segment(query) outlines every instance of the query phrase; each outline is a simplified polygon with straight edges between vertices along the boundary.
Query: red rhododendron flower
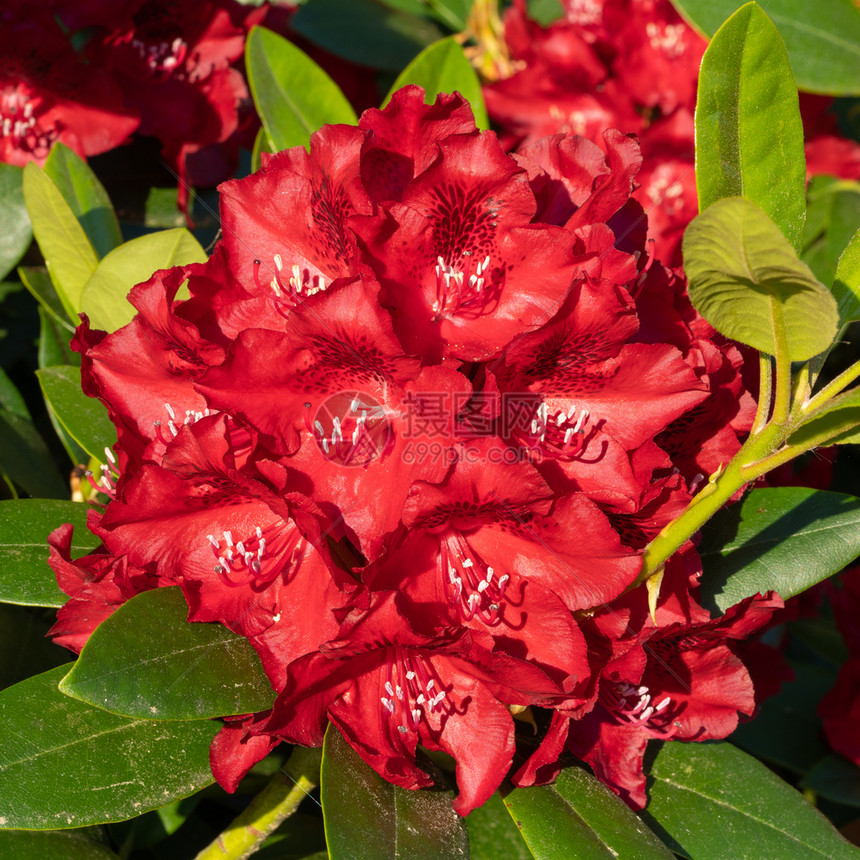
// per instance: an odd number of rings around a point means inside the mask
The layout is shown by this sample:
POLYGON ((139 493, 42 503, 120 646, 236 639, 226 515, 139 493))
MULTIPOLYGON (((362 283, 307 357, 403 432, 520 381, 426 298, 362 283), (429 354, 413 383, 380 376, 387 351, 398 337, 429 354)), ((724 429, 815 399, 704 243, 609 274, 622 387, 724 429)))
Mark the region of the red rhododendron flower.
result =
POLYGON ((599 776, 641 804, 641 751, 649 736, 718 737, 753 708, 760 688, 732 644, 766 622, 778 599, 750 601, 713 620, 695 601, 700 566, 692 546, 669 561, 655 620, 636 581, 645 545, 693 499, 711 463, 736 453, 752 418, 735 348, 721 341, 685 300, 683 279, 649 258, 633 188, 642 161, 635 139, 609 129, 597 145, 561 133, 506 156, 493 132, 478 132, 462 97, 444 96, 426 106, 422 89, 409 86, 354 126, 325 127, 301 147, 269 157, 258 174, 225 184, 221 212, 226 234, 208 262, 158 272, 129 295, 138 313, 130 324, 108 335, 82 323, 73 345, 81 352, 84 390, 104 402, 119 434, 100 484, 106 509, 90 523, 104 546, 83 560, 70 558, 68 529, 53 535, 52 564, 69 600, 53 633, 75 650, 114 608, 144 589, 179 584, 194 622, 220 622, 251 642, 278 697, 270 711, 228 717, 211 748, 212 771, 228 791, 279 741, 319 746, 329 721, 376 772, 406 789, 430 785, 418 750, 445 751, 455 759, 461 815, 483 803, 509 773, 516 749, 513 714, 529 707, 550 730, 517 779, 524 783, 552 775, 565 746, 593 764, 599 776))
POLYGON ((121 91, 109 75, 79 59, 57 23, 41 9, 15 15, 11 10, 0 13, 0 161, 22 166, 30 161, 43 164, 55 142, 60 141, 83 157, 102 153, 123 143, 139 125, 137 114, 123 105, 121 91))

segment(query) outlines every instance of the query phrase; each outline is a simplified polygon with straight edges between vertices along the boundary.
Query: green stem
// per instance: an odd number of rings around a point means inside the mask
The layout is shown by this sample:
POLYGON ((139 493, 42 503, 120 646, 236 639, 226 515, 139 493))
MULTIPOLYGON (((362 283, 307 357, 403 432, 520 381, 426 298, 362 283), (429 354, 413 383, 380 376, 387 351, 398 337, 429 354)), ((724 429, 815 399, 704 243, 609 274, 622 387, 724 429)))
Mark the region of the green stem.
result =
POLYGON ((321 750, 302 747, 296 747, 286 765, 252 801, 246 810, 242 812, 219 837, 198 853, 195 860, 244 860, 254 854, 272 832, 288 817, 295 812, 301 802, 319 782, 321 750))
POLYGON ((762 431, 766 424, 771 407, 773 380, 772 362, 770 356, 760 352, 759 357, 759 398, 755 418, 750 431, 750 436, 755 436, 762 431))
POLYGON ((847 386, 860 377, 860 361, 851 366, 829 383, 811 398, 805 405, 803 411, 808 414, 814 411, 831 399, 842 392, 847 386))
POLYGON ((771 298, 775 349, 775 358, 776 370, 774 387, 775 391, 772 421, 775 425, 781 426, 786 424, 789 416, 791 401, 791 360, 789 354, 788 339, 782 310, 775 298, 771 298))

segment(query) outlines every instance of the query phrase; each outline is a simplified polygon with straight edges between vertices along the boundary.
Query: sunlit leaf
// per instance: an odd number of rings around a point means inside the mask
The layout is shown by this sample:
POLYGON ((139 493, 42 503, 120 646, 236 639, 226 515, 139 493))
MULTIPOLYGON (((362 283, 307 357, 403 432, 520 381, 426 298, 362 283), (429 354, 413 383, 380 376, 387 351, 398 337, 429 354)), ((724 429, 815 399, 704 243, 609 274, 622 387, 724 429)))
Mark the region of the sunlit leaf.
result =
POLYGON ((828 348, 837 334, 838 314, 835 299, 799 258, 778 228, 758 206, 745 198, 733 197, 717 201, 691 222, 684 235, 683 252, 691 301, 701 315, 724 335, 768 354, 777 355, 777 324, 783 325, 786 332, 788 356, 793 362, 807 360, 828 348))
POLYGON ((696 180, 700 211, 726 197, 746 197, 767 213, 798 253, 801 249, 803 226, 806 208, 806 183, 803 132, 797 94, 784 44, 772 22, 756 3, 748 3, 735 13, 715 35, 704 55, 699 78, 696 114, 696 180))

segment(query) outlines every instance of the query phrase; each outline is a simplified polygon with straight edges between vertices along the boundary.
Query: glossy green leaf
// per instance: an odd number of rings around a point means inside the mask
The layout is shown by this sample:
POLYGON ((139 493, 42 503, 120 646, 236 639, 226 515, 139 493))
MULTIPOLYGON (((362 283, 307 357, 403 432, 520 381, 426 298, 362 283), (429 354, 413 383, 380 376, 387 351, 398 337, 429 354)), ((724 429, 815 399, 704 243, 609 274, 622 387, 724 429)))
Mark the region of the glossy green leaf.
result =
POLYGON ((440 93, 451 93, 457 91, 470 102, 478 127, 484 129, 489 128, 489 120, 483 98, 480 81, 458 42, 451 36, 427 47, 400 74, 383 102, 383 106, 387 104, 395 91, 409 84, 417 84, 425 89, 425 102, 432 103, 440 93))
POLYGON ((756 3, 748 3, 735 13, 715 35, 703 58, 699 80, 696 114, 696 183, 701 212, 722 198, 744 197, 759 205, 779 228, 795 250, 800 253, 806 205, 805 155, 798 97, 784 45, 775 26, 756 3))
POLYGON ((23 182, 24 197, 33 227, 34 234, 46 263, 49 274, 64 308, 70 319, 77 323, 77 313, 81 308, 81 296, 84 286, 96 269, 98 262, 96 253, 74 212, 48 174, 31 161, 24 169, 23 182))
POLYGON ((758 206, 740 196, 717 201, 690 223, 683 237, 684 264, 689 281, 689 296, 696 309, 724 335, 768 354, 776 355, 779 339, 777 326, 784 326, 788 356, 793 361, 807 360, 828 348, 837 334, 838 313, 835 299, 798 257, 778 228, 758 206))
POLYGON ((640 859, 671 860, 672 854, 658 838, 646 827, 638 816, 613 792, 583 768, 573 766, 562 769, 552 787, 586 823, 615 857, 627 857, 640 859))
POLYGON ((23 168, 0 162, 0 280, 4 279, 14 268, 31 243, 33 235, 30 220, 26 210, 23 193, 23 168))
POLYGON ((788 443, 807 449, 827 444, 854 444, 860 442, 860 388, 854 388, 835 397, 826 404, 823 410, 789 436, 788 443))
POLYGON ((472 811, 465 819, 469 838, 470 860, 498 860, 500 853, 500 846, 504 847, 505 860, 534 860, 532 855, 508 812, 500 793, 496 791, 484 805, 472 811))
MULTIPOLYGON (((56 322, 41 305, 38 309, 40 321, 40 334, 38 350, 38 361, 40 369, 62 365, 68 365, 76 368, 80 368, 80 355, 71 351, 69 344, 69 336, 67 330, 56 322)), ((89 461, 90 456, 65 429, 48 402, 47 410, 53 428, 68 454, 72 463, 83 465, 89 461)))
POLYGON ((741 503, 722 509, 704 529, 699 551, 702 560, 701 601, 707 608, 723 611, 749 596, 773 590, 786 599, 803 591, 836 572, 860 555, 860 497, 802 488, 779 487, 752 490, 741 503))
POLYGON ((45 172, 53 181, 76 216, 99 258, 103 257, 111 250, 123 242, 120 228, 109 197, 103 186, 85 161, 65 145, 58 142, 53 147, 44 167, 45 172))
POLYGON ((176 228, 144 235, 125 243, 111 252, 102 260, 82 291, 81 308, 88 316, 93 327, 110 332, 114 331, 131 321, 136 312, 126 297, 134 286, 148 280, 155 270, 207 261, 206 253, 191 233, 185 228, 176 228))
MULTIPOLYGON (((46 269, 39 267, 18 267, 18 274, 24 286, 57 324, 72 334, 75 330, 75 325, 71 322, 46 269)), ((79 321, 75 316, 75 324, 79 321)))
POLYGON ((832 291, 838 303, 840 322, 845 323, 860 319, 860 229, 855 233, 839 258, 832 287, 832 291))
POLYGON ((836 673, 831 668, 808 661, 792 661, 792 668, 795 674, 795 680, 783 683, 778 693, 765 699, 754 719, 740 723, 730 738, 731 742, 752 754, 798 774, 804 774, 829 751, 821 732, 821 722, 816 713, 818 704, 835 683, 836 673))
POLYGON ((727 743, 692 743, 671 742, 662 744, 650 768, 649 792, 650 802, 642 817, 665 839, 672 850, 684 857, 700 860, 760 860, 765 857, 786 860, 859 860, 860 851, 845 840, 827 819, 795 790, 758 761, 727 743))
POLYGON ((268 140, 268 148, 274 152, 300 145, 307 147, 311 134, 327 123, 355 124, 357 120, 355 113, 340 89, 322 69, 297 47, 282 37, 262 27, 253 27, 246 43, 246 64, 251 91, 268 140))
POLYGON ((0 603, 0 653, 4 654, 0 665, 0 691, 29 677, 68 662, 70 654, 67 649, 55 644, 46 634, 56 621, 56 613, 49 609, 0 603))
MULTIPOLYGON (((807 0, 760 0, 760 4, 778 28, 787 48, 793 71, 799 87, 807 91, 837 95, 860 95, 860 82, 856 73, 860 58, 860 14, 850 0, 829 0, 825 3, 812 4, 807 0)), ((715 33, 726 18, 742 5, 742 0, 671 0, 680 13, 701 32, 709 36, 715 33)))
POLYGON ((821 796, 840 804, 856 807, 860 807, 860 767, 833 752, 824 757, 805 775, 800 784, 802 788, 811 790, 821 796))
POLYGON ((55 466, 46 444, 32 422, 25 418, 6 409, 0 408, 0 468, 11 480, 28 494, 35 497, 50 498, 66 498, 69 494, 68 485, 55 466))
POLYGON ((71 828, 126 819, 158 807, 177 798, 185 797, 214 782, 209 767, 209 746, 220 725, 213 721, 165 721, 129 719, 100 710, 62 694, 56 686, 71 664, 67 664, 17 684, 0 693, 0 795, 3 799, 0 827, 7 829, 49 830, 71 828))
POLYGON ((82 392, 80 367, 66 365, 41 369, 37 374, 45 399, 64 428, 77 443, 92 457, 103 460, 105 447, 113 447, 116 442, 116 430, 109 418, 105 406, 97 399, 89 397, 82 392))
POLYGON ((435 23, 427 19, 390 8, 375 0, 314 0, 300 8, 290 22, 295 31, 313 43, 349 61, 368 67, 399 72, 425 47, 445 35, 435 23))
POLYGON ((92 633, 73 668, 60 684, 60 689, 66 694, 116 714, 160 720, 191 720, 255 712, 270 709, 275 697, 258 656, 250 642, 218 623, 192 623, 187 621, 188 607, 178 586, 142 592, 122 605, 92 633))
POLYGON ((105 845, 98 842, 87 836, 86 832, 73 831, 63 832, 13 830, 15 831, 0 831, 0 856, 20 860, 119 860, 118 856, 105 845))
POLYGON ((468 838, 465 823, 452 809, 453 792, 449 790, 411 791, 397 787, 384 780, 369 767, 349 745, 334 726, 329 725, 324 742, 321 775, 321 798, 330 860, 383 860, 401 858, 412 860, 458 860, 469 856, 468 838))
POLYGON ((572 856, 584 860, 623 857, 666 860, 673 856, 624 804, 593 777, 578 768, 567 768, 561 772, 554 785, 512 789, 504 798, 504 803, 535 860, 566 860, 572 856))
POLYGON ((48 553, 47 537, 52 531, 66 522, 75 525, 72 542, 72 552, 75 557, 85 554, 97 546, 100 542, 86 527, 87 505, 75 502, 43 499, 23 499, 19 500, 0 501, 0 602, 49 607, 61 607, 69 598, 57 587, 55 575, 47 565, 48 553))

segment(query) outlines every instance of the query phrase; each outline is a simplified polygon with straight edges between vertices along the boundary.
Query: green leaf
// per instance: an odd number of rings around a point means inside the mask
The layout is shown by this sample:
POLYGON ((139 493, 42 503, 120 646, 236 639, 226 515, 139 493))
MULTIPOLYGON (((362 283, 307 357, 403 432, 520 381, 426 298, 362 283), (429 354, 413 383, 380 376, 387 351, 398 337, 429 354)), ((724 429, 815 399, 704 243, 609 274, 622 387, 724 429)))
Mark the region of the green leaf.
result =
POLYGON ((860 768, 852 762, 834 753, 830 753, 816 764, 800 782, 802 789, 809 789, 830 800, 847 806, 860 807, 860 768))
POLYGON ((0 408, 0 469, 16 484, 31 496, 49 498, 64 498, 69 496, 69 488, 54 464, 50 453, 43 439, 31 421, 6 409, 0 408))
POLYGON ((31 420, 31 416, 23 397, 7 374, 0 367, 0 407, 10 412, 27 420, 31 420))
POLYGON ((116 716, 63 695, 56 686, 71 664, 67 664, 17 684, 0 693, 0 795, 4 800, 0 823, 1 828, 36 830, 63 829, 130 818, 192 793, 213 782, 209 766, 209 746, 220 726, 214 721, 159 721, 132 719, 116 716))
POLYGON ((24 286, 58 325, 62 327, 70 333, 75 333, 75 324, 70 323, 67 313, 46 269, 39 267, 18 267, 18 274, 24 286))
POLYGON ((560 0, 528 0, 527 5, 529 17, 541 26, 545 28, 549 27, 551 24, 565 16, 565 10, 560 0))
POLYGON ((23 192, 23 168, 0 162, 0 280, 4 279, 14 268, 29 246, 33 237, 31 223, 25 207, 23 192))
POLYGON ((233 633, 221 624, 187 622, 188 606, 178 586, 142 592, 122 605, 92 633, 73 668, 60 684, 61 692, 119 715, 161 720, 191 720, 256 712, 270 708, 275 697, 256 651, 246 638, 233 633))
POLYGON ((369 767, 343 738, 332 724, 325 733, 321 774, 321 798, 330 860, 357 860, 356 846, 361 846, 361 857, 376 860, 407 858, 411 860, 459 860, 469 856, 468 839, 465 823, 452 809, 453 792, 449 790, 431 790, 411 791, 391 785, 369 767))
POLYGON ((802 488, 780 488, 753 489, 741 503, 722 510, 705 526, 699 550, 703 567, 700 600, 706 608, 724 611, 749 596, 773 590, 785 599, 798 594, 836 572, 860 555, 860 497, 802 488))
POLYGON ((662 745, 650 769, 650 803, 643 815, 644 820, 666 839, 671 849, 684 857, 700 860, 760 860, 765 857, 783 860, 859 860, 860 851, 845 840, 827 819, 795 790, 756 760, 727 743, 692 743, 670 742, 662 745))
POLYGON ((251 156, 251 171, 255 172, 259 170, 262 164, 262 153, 272 153, 272 148, 269 143, 265 128, 261 127, 256 135, 251 156))
POLYGON ((699 80, 696 114, 696 179, 700 212, 724 197, 744 197, 759 205, 777 225, 796 251, 800 253, 806 205, 806 183, 803 132, 797 94, 784 44, 772 22, 756 3, 748 3, 735 13, 716 33, 703 58, 699 80))
POLYGON ((826 444, 850 444, 860 442, 860 388, 854 388, 835 397, 826 403, 822 410, 792 433, 787 440, 788 444, 808 449, 826 444))
POLYGON ((855 233, 839 258, 832 287, 832 291, 838 303, 840 322, 843 324, 860 319, 860 229, 855 233))
POLYGON ((754 719, 739 724, 730 737, 731 742, 743 748, 752 754, 798 774, 804 774, 829 751, 822 737, 821 726, 816 710, 821 699, 832 687, 836 679, 836 671, 816 663, 795 661, 791 663, 795 674, 795 680, 783 683, 778 693, 765 699, 754 719))
POLYGON ((514 789, 503 798, 505 804, 535 860, 566 860, 572 856, 578 859, 629 857, 644 860, 671 860, 672 855, 625 804, 592 776, 577 766, 563 769, 553 785, 514 789))
MULTIPOLYGON (((70 365, 76 368, 80 368, 80 355, 70 350, 67 330, 56 322, 41 305, 38 309, 40 321, 40 334, 38 352, 38 361, 40 369, 61 365, 70 365)), ((68 454, 72 463, 80 465, 86 464, 91 457, 87 453, 66 430, 60 422, 51 406, 47 403, 47 411, 53 428, 68 454)))
POLYGON ((24 197, 33 226, 33 230, 57 293, 69 318, 76 323, 78 312, 81 308, 81 292, 98 265, 97 255, 75 214, 52 179, 32 161, 24 167, 23 182, 24 197))
POLYGON ((81 371, 79 367, 69 365, 42 369, 36 372, 46 401, 59 421, 72 438, 92 457, 104 461, 104 449, 115 445, 117 436, 115 427, 110 420, 106 409, 100 401, 84 394, 81 387, 81 371))
POLYGON ((526 845, 505 806, 500 793, 496 791, 484 805, 472 811, 465 819, 469 837, 470 860, 498 860, 500 846, 504 846, 505 860, 533 860, 533 856, 526 845))
POLYGON ((434 22, 390 8, 374 0, 314 0, 301 7, 291 20, 292 28, 311 42, 334 54, 359 65, 399 72, 426 46, 440 39, 445 35, 434 22))
POLYGON ((448 37, 425 48, 400 74, 383 102, 383 106, 387 105, 395 91, 409 84, 417 84, 425 89, 425 103, 432 103, 440 93, 451 93, 457 91, 470 102, 478 127, 484 129, 489 128, 489 120, 483 98, 480 81, 458 42, 452 37, 448 37))
POLYGON ((126 296, 134 286, 147 280, 156 270, 206 261, 206 253, 191 233, 182 227, 144 235, 125 243, 111 252, 101 261, 82 291, 81 308, 89 317, 92 326, 110 332, 115 331, 131 321, 137 311, 127 300, 126 296))
MULTIPOLYGON (((834 284, 839 259, 860 227, 860 183, 836 179, 826 176, 817 176, 809 183, 807 221, 804 230, 804 249, 802 257, 822 283, 834 285, 831 290, 840 306, 840 321, 844 323, 852 318, 852 311, 860 317, 860 302, 846 283, 834 284)), ((860 294, 860 279, 855 279, 854 289, 860 294)))
POLYGON ((0 856, 22 860, 119 860, 118 856, 106 846, 92 839, 84 832, 73 831, 64 832, 14 830, 0 832, 0 856))
POLYGON ((251 91, 268 140, 268 148, 274 152, 300 145, 307 147, 311 134, 327 123, 356 124, 357 118, 351 106, 339 88, 321 68, 297 47, 278 35, 262 27, 253 27, 246 42, 246 64, 251 91))
POLYGON ((770 355, 777 355, 781 327, 785 328, 788 356, 792 361, 804 361, 827 349, 838 332, 838 313, 835 299, 798 257, 778 228, 757 205, 743 198, 734 197, 717 201, 690 223, 683 237, 684 264, 689 281, 689 296, 696 309, 724 335, 770 355))
POLYGON ((44 165, 45 172, 53 181, 76 216, 99 258, 103 257, 112 249, 122 243, 120 228, 109 197, 103 186, 85 161, 65 145, 58 142, 53 147, 44 165))
MULTIPOLYGON (((807 91, 836 95, 860 95, 860 83, 855 71, 860 63, 860 14, 850 0, 830 0, 826 3, 811 4, 806 0, 761 0, 760 4, 776 25, 785 41, 794 75, 800 88, 807 91)), ((709 36, 716 32, 725 19, 743 4, 740 0, 671 0, 680 13, 699 30, 709 36)))
POLYGON ((427 0, 427 7, 438 20, 455 32, 459 32, 465 29, 472 9, 473 0, 427 0))
POLYGON ((47 632, 56 620, 56 613, 41 608, 0 603, 0 653, 4 654, 0 665, 0 691, 29 677, 68 662, 70 652, 65 648, 57 645, 47 636, 47 632))
POLYGON ((47 564, 49 554, 47 538, 52 531, 67 522, 75 526, 72 542, 72 551, 75 557, 87 553, 99 545, 100 541, 86 528, 87 505, 76 502, 42 499, 0 500, 0 602, 49 607, 61 607, 69 598, 58 588, 54 574, 47 564))

